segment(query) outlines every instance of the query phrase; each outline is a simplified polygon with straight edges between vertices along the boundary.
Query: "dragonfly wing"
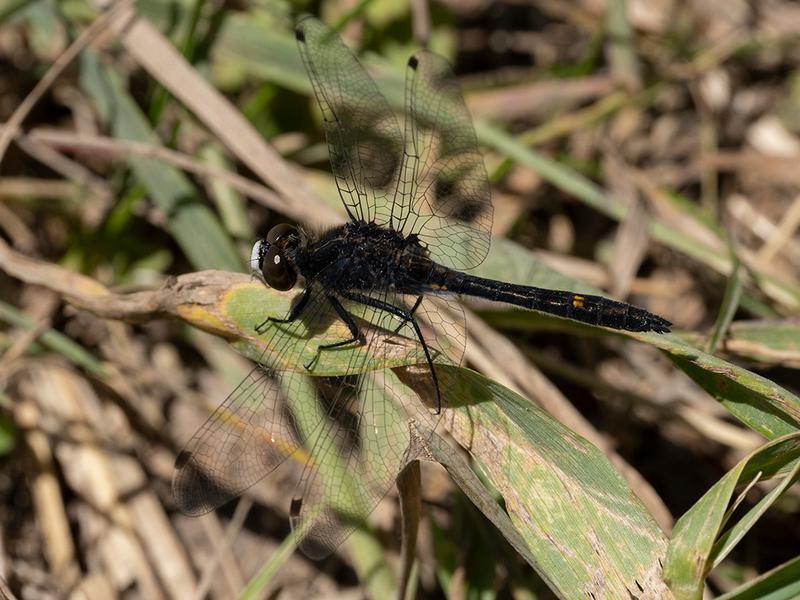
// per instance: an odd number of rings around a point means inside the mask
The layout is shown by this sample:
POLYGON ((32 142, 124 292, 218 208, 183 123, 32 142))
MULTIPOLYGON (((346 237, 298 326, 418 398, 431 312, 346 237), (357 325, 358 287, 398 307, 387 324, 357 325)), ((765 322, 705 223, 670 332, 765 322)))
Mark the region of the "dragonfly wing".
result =
POLYGON ((459 301, 453 297, 426 295, 415 313, 428 345, 435 349, 436 356, 433 362, 457 365, 462 364, 466 343, 466 326, 464 310, 459 301))
MULTIPOLYGON (((190 515, 203 514, 231 500, 271 472, 298 449, 320 424, 320 420, 311 423, 303 405, 295 400, 302 393, 304 372, 299 376, 292 372, 313 357, 320 339, 330 339, 336 318, 327 303, 314 289, 314 294, 299 319, 289 323, 270 323, 260 340, 266 348, 254 369, 208 418, 187 443, 178 456, 173 481, 173 491, 179 510, 190 515)), ((264 320, 264 314, 253 314, 253 328, 264 320)))
POLYGON ((323 116, 332 169, 343 202, 351 218, 382 224, 407 234, 416 233, 428 247, 434 259, 452 268, 467 269, 479 265, 488 253, 493 210, 488 179, 472 123, 459 86, 447 60, 425 50, 412 57, 407 71, 405 132, 401 132, 391 107, 357 59, 335 32, 313 17, 306 17, 297 22, 296 35, 301 55, 323 116))
POLYGON ((334 405, 308 453, 309 458, 301 476, 290 506, 290 517, 293 530, 299 530, 302 536, 301 551, 313 558, 321 558, 333 552, 352 531, 365 523, 367 517, 392 486, 397 475, 405 463, 409 436, 406 415, 389 399, 380 397, 388 391, 384 386, 385 374, 391 371, 378 371, 359 376, 343 385, 341 381, 315 381, 318 385, 336 387, 337 395, 334 405))
MULTIPOLYGON (((284 369, 286 361, 298 361, 313 355, 321 337, 329 342, 331 330, 348 331, 323 300, 315 296, 299 320, 289 324, 270 324, 272 334, 265 334, 272 358, 263 360, 282 368, 258 365, 198 430, 179 455, 172 485, 179 509, 188 514, 200 515, 226 503, 278 467, 288 457, 304 466, 295 500, 291 507, 293 527, 303 529, 304 540, 300 547, 312 557, 328 554, 365 519, 392 486, 398 473, 412 457, 408 421, 409 414, 430 423, 431 411, 420 404, 418 397, 399 381, 388 367, 417 362, 426 370, 425 357, 412 326, 394 314, 342 298, 342 302, 364 335, 365 346, 355 352, 345 347, 320 350, 316 367, 325 372, 346 357, 346 364, 337 367, 342 375, 312 377, 303 369, 284 369)), ((415 313, 427 339, 436 341, 430 322, 450 323, 454 317, 441 316, 438 308, 426 298, 415 313)), ((386 292, 375 295, 376 300, 409 310, 416 299, 386 292)), ((434 360, 444 359, 444 354, 431 344, 434 360)))
POLYGON ((400 212, 403 218, 399 229, 407 233, 416 233, 427 247, 433 259, 452 268, 469 269, 479 265, 489 252, 493 211, 489 182, 470 115, 451 67, 445 58, 423 50, 410 58, 408 66, 406 84, 406 164, 402 171, 405 178, 412 181, 408 186, 411 191, 405 200, 410 204, 400 212))
POLYGON ((254 369, 210 416, 178 455, 173 482, 173 492, 179 509, 186 514, 197 515, 206 513, 236 497, 278 466, 297 449, 298 443, 277 373, 259 365, 254 369))
MULTIPOLYGON (((379 369, 348 377, 314 378, 320 406, 327 407, 322 425, 316 435, 312 446, 308 448, 307 461, 291 503, 290 514, 292 527, 302 537, 301 550, 311 558, 321 558, 331 553, 355 529, 361 525, 395 483, 397 476, 409 461, 418 457, 409 431, 409 417, 423 421, 432 430, 440 417, 421 404, 416 394, 403 384, 391 369, 379 369)), ((368 356, 384 355, 384 364, 392 364, 393 338, 405 337, 407 325, 388 312, 343 300, 344 307, 359 320, 367 319, 386 332, 397 332, 389 336, 366 338, 368 356)), ((393 306, 411 308, 415 300, 387 292, 373 295, 374 299, 393 306)), ((424 365, 424 354, 420 347, 418 361, 424 365)))
POLYGON ((323 116, 332 169, 342 201, 351 219, 386 223, 391 212, 398 171, 403 155, 403 137, 396 118, 388 103, 352 52, 342 41, 337 33, 312 17, 308 16, 297 22, 296 33, 299 50, 323 116))
MULTIPOLYGON (((329 555, 354 529, 360 526, 395 483, 397 476, 410 460, 417 458, 417 446, 412 443, 409 427, 409 417, 421 422, 433 430, 441 415, 434 413, 434 407, 423 405, 416 394, 403 384, 391 369, 361 371, 355 364, 346 371, 360 374, 343 377, 314 377, 319 407, 324 407, 323 423, 307 451, 307 461, 291 503, 290 512, 292 527, 302 537, 301 550, 313 559, 329 555)), ((392 365, 397 344, 407 350, 407 339, 416 339, 414 327, 391 312, 342 298, 342 304, 358 323, 368 322, 385 334, 380 336, 365 336, 366 355, 377 364, 392 365)), ((437 341, 430 324, 451 324, 459 321, 463 313, 451 315, 425 298, 413 314, 423 329, 424 338, 437 341)), ((376 292, 368 297, 379 304, 396 307, 407 313, 416 304, 416 299, 388 292, 376 292)), ((460 349, 447 354, 430 344, 434 360, 451 361, 450 354, 463 354, 463 343, 460 349)), ((421 343, 417 341, 416 360, 423 372, 429 373, 421 343)), ((426 384, 430 384, 430 375, 422 375, 426 384)))

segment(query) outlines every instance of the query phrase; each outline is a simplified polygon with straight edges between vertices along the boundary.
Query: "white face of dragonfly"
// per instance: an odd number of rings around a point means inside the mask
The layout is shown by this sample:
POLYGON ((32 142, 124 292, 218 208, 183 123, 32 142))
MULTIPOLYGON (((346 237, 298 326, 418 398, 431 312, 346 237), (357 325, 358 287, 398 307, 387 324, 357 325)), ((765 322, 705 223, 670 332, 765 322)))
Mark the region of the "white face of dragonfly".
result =
POLYGON ((264 239, 258 239, 254 244, 251 251, 250 260, 250 270, 253 275, 263 280, 262 267, 264 252, 264 239))

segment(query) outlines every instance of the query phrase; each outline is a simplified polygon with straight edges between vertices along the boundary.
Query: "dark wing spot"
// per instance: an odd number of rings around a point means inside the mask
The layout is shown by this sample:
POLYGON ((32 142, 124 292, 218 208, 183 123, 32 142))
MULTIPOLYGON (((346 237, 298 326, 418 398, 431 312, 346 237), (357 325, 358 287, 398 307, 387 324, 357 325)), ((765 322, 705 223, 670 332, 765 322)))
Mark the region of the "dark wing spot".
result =
POLYGON ((304 31, 299 28, 295 30, 295 37, 297 41, 301 42, 305 42, 305 35, 304 31))
POLYGON ((329 419, 329 425, 336 428, 336 444, 343 451, 350 451, 360 447, 361 441, 358 433, 360 416, 357 411, 353 410, 358 391, 361 387, 361 377, 355 374, 342 377, 316 377, 314 382, 317 388, 318 399, 329 419))
POLYGON ((338 104, 331 108, 337 122, 338 143, 332 147, 330 157, 334 172, 343 177, 351 177, 353 171, 359 166, 365 184, 373 189, 390 190, 395 182, 402 155, 402 147, 398 141, 386 136, 386 123, 381 120, 381 115, 370 116, 360 113, 347 104, 338 104))
POLYGON ((418 66, 418 58, 415 56, 411 56, 409 59, 408 63, 408 67, 412 69, 416 70, 418 66))
POLYGON ((187 450, 182 450, 178 455, 175 462, 175 468, 180 469, 186 465, 192 457, 192 453, 187 450))
POLYGON ((435 182, 435 193, 437 201, 442 203, 448 199, 454 192, 454 182, 450 179, 440 175, 435 182))
POLYGON ((453 217, 461 221, 469 223, 473 222, 485 212, 487 208, 486 204, 482 201, 468 198, 462 198, 459 204, 453 212, 453 217))

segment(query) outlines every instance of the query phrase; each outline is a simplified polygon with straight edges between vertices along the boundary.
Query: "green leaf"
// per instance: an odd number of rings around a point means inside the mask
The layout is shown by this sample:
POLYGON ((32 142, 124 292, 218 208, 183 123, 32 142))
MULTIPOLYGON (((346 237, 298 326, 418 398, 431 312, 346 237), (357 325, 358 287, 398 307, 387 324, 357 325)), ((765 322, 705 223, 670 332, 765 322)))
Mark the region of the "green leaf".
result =
MULTIPOLYGON (((246 204, 240 194, 225 182, 218 180, 213 180, 209 182, 210 194, 217 208, 227 232, 233 237, 252 243, 254 236, 253 230, 249 221, 246 208, 246 204)), ((213 168, 233 171, 232 166, 219 147, 213 144, 207 144, 199 150, 199 158, 213 168)))
POLYGON ((685 514, 676 523, 664 566, 664 578, 677 598, 698 599, 702 597, 705 577, 713 565, 715 555, 728 550, 727 541, 737 539, 743 530, 752 526, 753 516, 759 516, 760 512, 755 509, 744 518, 744 527, 731 529, 732 535, 725 536, 720 544, 715 545, 715 541, 720 535, 728 517, 728 506, 738 485, 747 484, 757 479, 764 480, 780 475, 787 475, 786 486, 797 476, 797 466, 800 459, 800 433, 794 433, 768 443, 755 451, 741 461, 718 482, 685 514))
MULTIPOLYGON (((220 299, 218 309, 225 321, 225 325, 235 332, 238 339, 232 341, 233 346, 244 355, 256 361, 278 368, 306 373, 305 365, 313 362, 318 345, 336 342, 350 337, 347 327, 341 320, 327 318, 323 315, 309 321, 298 320, 291 327, 281 323, 268 323, 261 334, 255 333, 255 327, 271 316, 285 317, 288 313, 299 292, 279 292, 266 287, 263 283, 253 279, 252 283, 232 286, 220 299), (268 344, 276 330, 284 330, 289 334, 283 337, 287 342, 277 349, 268 344), (313 336, 317 343, 308 344, 308 339, 313 336)), ((362 373, 382 368, 385 364, 391 367, 417 364, 420 356, 416 342, 400 337, 392 337, 392 353, 386 361, 386 354, 382 349, 379 355, 370 355, 370 344, 363 346, 347 346, 329 351, 325 361, 316 362, 311 372, 314 376, 334 376, 344 373, 353 362, 355 354, 363 357, 362 373)), ((385 335, 380 332, 366 328, 365 333, 366 337, 385 335)))
POLYGON ((286 537, 280 545, 275 550, 267 561, 249 581, 239 595, 239 600, 257 600, 265 597, 265 591, 280 569, 288 560, 296 549, 301 538, 302 530, 296 530, 286 537))
MULTIPOLYGON (((35 54, 43 58, 52 58, 63 51, 63 44, 67 43, 64 28, 64 24, 59 17, 54 3, 41 1, 36 1, 26 6, 18 16, 26 22, 27 31, 27 40, 35 54)), ((13 1, 9 9, 13 12, 18 8, 13 1)), ((6 12, 6 8, 0 8, 0 19, 6 12)))
MULTIPOLYGON (((492 494, 477 478, 462 470, 455 456, 448 456, 447 450, 431 451, 435 458, 445 464, 470 498, 497 525, 512 545, 531 563, 543 579, 566 595, 591 591, 591 573, 602 572, 618 593, 659 582, 657 560, 663 553, 667 540, 600 452, 512 392, 463 368, 439 366, 441 385, 451 406, 449 428, 460 442, 472 452, 502 495, 509 515, 499 509, 492 494), (601 559, 592 548, 603 548, 601 559)), ((734 414, 763 434, 797 433, 797 399, 787 391, 750 372, 690 346, 674 335, 626 334, 661 348, 719 399, 734 414)), ((253 326, 269 315, 286 315, 295 294, 272 291, 256 281, 228 286, 220 297, 219 309, 224 321, 243 339, 233 343, 254 359, 271 360, 265 337, 253 334, 253 326)), ((398 347, 393 363, 400 378, 408 382, 408 371, 401 366, 415 364, 420 360, 412 345, 398 347)), ((353 353, 368 351, 359 347, 341 350, 341 354, 324 362, 324 370, 316 374, 335 374, 349 364, 353 353)), ((336 341, 348 336, 342 325, 336 321, 314 331, 323 341, 336 341)), ((309 356, 304 334, 297 339, 296 358, 309 356)), ((366 356, 363 371, 379 367, 378 357, 366 356)), ((586 330, 603 330, 581 325, 586 330)))
POLYGON ((275 26, 262 23, 250 15, 238 13, 232 15, 225 21, 213 50, 214 69, 241 71, 278 84, 293 90, 310 93, 311 87, 298 52, 295 39, 288 31, 280 31, 275 26))
POLYGON ((668 353, 670 358, 697 383, 716 399, 733 415, 747 426, 770 439, 800 431, 800 399, 784 388, 767 379, 748 370, 704 352, 684 342, 674 335, 660 336, 650 335, 650 342, 668 353))
POLYGON ((770 490, 753 508, 732 527, 721 535, 712 549, 710 556, 713 560, 711 568, 718 566, 742 538, 766 511, 783 493, 789 487, 796 482, 800 468, 800 461, 797 461, 794 467, 779 485, 770 490))
MULTIPOLYGON (((104 378, 108 376, 107 370, 100 361, 82 346, 60 332, 53 329, 45 329, 37 338, 41 344, 50 350, 62 355, 69 361, 79 366, 97 377, 104 378)), ((0 301, 0 321, 4 322, 27 331, 34 331, 38 325, 36 321, 10 304, 0 301)))
POLYGON ((716 600, 793 600, 800 597, 800 556, 785 563, 730 592, 719 596, 716 600))
POLYGON ((741 263, 731 247, 731 257, 733 268, 728 280, 725 290, 722 303, 713 330, 710 340, 706 349, 708 353, 714 354, 720 342, 725 336, 736 312, 738 308, 742 293, 742 287, 740 275, 741 263))
MULTIPOLYGON (((513 546, 562 597, 585 596, 598 590, 599 580, 610 597, 624 597, 640 588, 661 591, 659 560, 665 553, 667 541, 655 522, 601 452, 525 399, 468 369, 438 365, 440 386, 450 407, 442 420, 457 441, 470 451, 502 496, 507 513, 496 503, 496 491, 483 484, 455 450, 430 433, 421 420, 416 426, 431 455, 446 466, 467 495, 496 525, 513 546)), ((221 287, 217 303, 207 311, 177 311, 191 321, 217 333, 224 331, 240 351, 269 363, 275 360, 268 336, 255 334, 252 327, 270 315, 286 315, 295 294, 279 292, 241 277, 242 281, 221 287)), ((394 373, 430 403, 429 379, 413 366, 421 362, 415 343, 401 344, 395 336, 394 373)), ((317 375, 340 375, 354 353, 371 352, 363 347, 335 350, 321 365, 317 375)), ((295 357, 285 365, 305 377, 303 362, 307 338, 305 334, 289 339, 284 350, 295 357)), ((343 325, 335 321, 313 329, 318 339, 337 341, 349 336, 343 325)), ((361 370, 365 372, 380 366, 379 357, 366 355, 361 370)), ((384 335, 365 327, 362 331, 368 336, 384 335)))
POLYGON ((463 368, 439 366, 437 371, 450 408, 444 418, 448 430, 477 460, 503 498, 507 513, 496 503, 493 491, 484 486, 459 454, 435 436, 424 433, 432 456, 446 467, 458 485, 560 597, 587 597, 601 593, 614 598, 640 593, 644 589, 658 597, 666 590, 661 583, 659 561, 664 555, 667 543, 663 533, 621 477, 598 449, 520 396, 479 374, 463 368))
POLYGON ((34 0, 7 0, 0 9, 0 23, 4 22, 12 17, 22 9, 34 3, 34 0))

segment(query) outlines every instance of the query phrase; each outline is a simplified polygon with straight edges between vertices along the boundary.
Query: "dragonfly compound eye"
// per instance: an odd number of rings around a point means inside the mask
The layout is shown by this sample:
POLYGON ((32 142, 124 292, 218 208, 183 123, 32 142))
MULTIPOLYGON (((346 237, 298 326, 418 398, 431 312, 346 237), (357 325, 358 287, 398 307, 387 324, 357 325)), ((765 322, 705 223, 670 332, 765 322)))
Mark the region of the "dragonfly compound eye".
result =
POLYGON ((286 258, 285 250, 297 241, 297 228, 287 224, 280 224, 270 230, 263 245, 267 249, 262 251, 260 259, 260 269, 266 283, 274 289, 285 291, 291 289, 297 281, 297 274, 295 270, 286 258))

